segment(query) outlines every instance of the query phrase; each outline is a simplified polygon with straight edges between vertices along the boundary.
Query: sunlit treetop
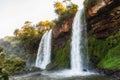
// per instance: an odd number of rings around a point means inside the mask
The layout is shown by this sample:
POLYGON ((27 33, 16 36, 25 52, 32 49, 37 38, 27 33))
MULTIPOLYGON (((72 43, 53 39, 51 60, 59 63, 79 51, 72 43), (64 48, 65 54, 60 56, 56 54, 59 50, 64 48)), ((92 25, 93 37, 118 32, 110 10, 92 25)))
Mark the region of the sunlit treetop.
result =
POLYGON ((66 7, 60 2, 56 2, 54 5, 55 9, 55 13, 59 15, 65 12, 66 11, 66 7))
POLYGON ((47 31, 48 31, 56 25, 54 21, 44 20, 46 21, 41 21, 36 25, 38 26, 36 26, 39 31, 45 33, 47 31))

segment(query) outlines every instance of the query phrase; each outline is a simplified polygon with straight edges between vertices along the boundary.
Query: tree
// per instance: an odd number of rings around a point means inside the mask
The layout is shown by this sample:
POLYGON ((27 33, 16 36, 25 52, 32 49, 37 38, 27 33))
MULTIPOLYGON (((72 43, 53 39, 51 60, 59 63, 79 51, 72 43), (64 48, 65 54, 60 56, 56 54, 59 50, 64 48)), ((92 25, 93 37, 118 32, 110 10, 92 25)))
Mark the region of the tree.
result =
POLYGON ((19 30, 20 29, 17 29, 14 31, 14 34, 17 38, 19 30))
POLYGON ((66 11, 65 5, 64 7, 63 4, 60 2, 56 2, 54 5, 55 9, 55 13, 59 15, 60 15, 66 11))
POLYGON ((24 26, 19 30, 15 30, 15 32, 13 33, 17 34, 17 38, 21 41, 22 44, 25 49, 26 50, 30 52, 28 53, 33 53, 37 51, 40 39, 41 36, 40 35, 39 31, 34 28, 31 24, 27 22, 28 23, 25 22, 24 26))
POLYGON ((61 25, 62 23, 63 22, 69 19, 70 18, 74 17, 76 13, 78 10, 78 6, 77 5, 72 3, 71 0, 65 0, 62 2, 66 3, 69 2, 69 4, 65 6, 60 2, 56 2, 54 5, 55 7, 55 11, 58 15, 58 20, 56 20, 56 24, 57 24, 61 25))
POLYGON ((3 51, 3 47, 1 45, 0 47, 0 52, 2 52, 3 51))
POLYGON ((37 28, 40 32, 40 33, 44 34, 44 33, 52 28, 56 25, 54 21, 51 21, 47 20, 45 21, 41 21, 37 24, 36 28, 37 26, 37 28))

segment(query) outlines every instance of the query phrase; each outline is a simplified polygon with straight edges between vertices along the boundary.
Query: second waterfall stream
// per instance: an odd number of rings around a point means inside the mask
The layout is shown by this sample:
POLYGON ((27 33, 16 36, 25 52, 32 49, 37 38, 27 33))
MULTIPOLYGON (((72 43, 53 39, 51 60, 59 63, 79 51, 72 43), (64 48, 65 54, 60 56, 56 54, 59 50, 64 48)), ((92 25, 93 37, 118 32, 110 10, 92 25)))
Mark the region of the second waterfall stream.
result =
POLYGON ((38 50, 36 62, 35 66, 41 69, 45 69, 47 65, 51 62, 51 43, 52 33, 52 29, 48 32, 46 32, 43 36, 39 45, 39 49, 38 50))

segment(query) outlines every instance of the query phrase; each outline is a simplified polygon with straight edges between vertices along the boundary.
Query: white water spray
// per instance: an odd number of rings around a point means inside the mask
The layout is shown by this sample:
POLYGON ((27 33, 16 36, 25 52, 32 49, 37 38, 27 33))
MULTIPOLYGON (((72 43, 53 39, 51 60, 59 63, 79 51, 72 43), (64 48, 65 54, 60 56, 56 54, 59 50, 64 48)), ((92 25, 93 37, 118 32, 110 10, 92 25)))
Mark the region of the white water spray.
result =
POLYGON ((88 58, 87 43, 87 36, 85 24, 84 15, 84 6, 83 4, 84 0, 82 0, 80 6, 79 4, 79 9, 81 9, 77 12, 73 21, 72 28, 72 34, 71 41, 72 39, 71 44, 71 70, 75 72, 76 73, 81 74, 85 72, 86 70, 87 72, 88 62, 88 58))
POLYGON ((50 30, 50 31, 45 33, 42 38, 40 43, 39 46, 37 57, 35 66, 42 69, 45 69, 47 65, 51 62, 51 44, 52 34, 52 30, 50 30))
POLYGON ((84 25, 81 25, 80 21, 80 17, 81 13, 80 11, 78 12, 77 13, 74 19, 74 21, 72 27, 72 36, 71 49, 71 69, 75 71, 80 71, 78 72, 82 71, 83 67, 82 62, 82 58, 81 60, 82 56, 80 55, 80 51, 81 45, 80 47, 81 41, 81 37, 82 33, 81 35, 82 29, 81 27, 84 25))
POLYGON ((81 73, 85 71, 82 70, 85 70, 84 59, 86 55, 87 57, 86 53, 87 53, 86 47, 88 46, 86 46, 85 31, 84 20, 82 20, 83 10, 81 10, 77 12, 73 22, 72 29, 72 36, 71 40, 72 38, 71 47, 71 70, 72 70, 77 73, 81 73))

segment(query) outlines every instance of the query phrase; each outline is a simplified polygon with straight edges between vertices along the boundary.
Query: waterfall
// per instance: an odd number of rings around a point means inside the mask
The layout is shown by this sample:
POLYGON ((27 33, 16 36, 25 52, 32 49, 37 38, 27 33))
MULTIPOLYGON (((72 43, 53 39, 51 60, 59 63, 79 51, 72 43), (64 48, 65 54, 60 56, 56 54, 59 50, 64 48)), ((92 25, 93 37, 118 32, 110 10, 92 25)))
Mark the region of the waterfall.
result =
MULTIPOLYGON (((82 9, 77 12, 73 21, 72 28, 72 34, 71 41, 72 39, 71 44, 71 70, 72 70, 77 73, 81 73, 87 70, 87 60, 88 58, 87 55, 88 57, 87 52, 87 47, 86 43, 87 45, 86 41, 87 43, 86 38, 86 29, 84 25, 85 23, 84 22, 83 9, 81 8, 79 9, 82 9)), ((82 5, 81 7, 83 7, 82 5)))
POLYGON ((84 14, 84 10, 82 9, 77 12, 73 21, 72 27, 72 31, 71 44, 71 69, 67 69, 56 71, 46 71, 41 73, 42 75, 46 75, 50 77, 65 77, 80 76, 84 76, 97 74, 88 70, 88 57, 87 42, 87 33, 86 28, 84 24, 85 24, 84 16, 83 12, 84 14))
POLYGON ((39 45, 39 49, 38 50, 36 62, 35 66, 42 69, 45 69, 47 65, 51 62, 51 45, 52 33, 52 29, 48 32, 46 32, 43 36, 39 45))
MULTIPOLYGON (((97 74, 88 70, 88 57, 87 42, 87 34, 86 30, 84 17, 83 2, 85 0, 82 0, 81 4, 79 5, 79 9, 81 9, 77 12, 73 21, 72 28, 71 44, 71 53, 70 51, 71 59, 71 69, 67 69, 58 71, 44 71, 40 74, 44 75, 47 75, 51 77, 64 77, 79 76, 83 76, 97 74)), ((51 39, 51 33, 49 30, 49 32, 44 34, 41 41, 39 49, 37 58, 36 62, 36 66, 41 67, 39 68, 45 69, 46 65, 50 62, 50 55, 51 49, 50 45, 51 39), (49 47, 49 48, 47 47, 48 45, 49 47)))

